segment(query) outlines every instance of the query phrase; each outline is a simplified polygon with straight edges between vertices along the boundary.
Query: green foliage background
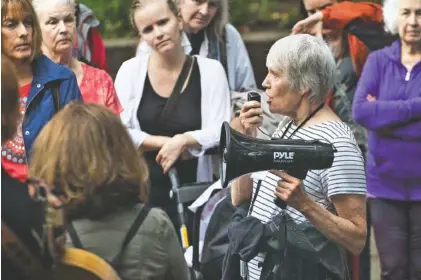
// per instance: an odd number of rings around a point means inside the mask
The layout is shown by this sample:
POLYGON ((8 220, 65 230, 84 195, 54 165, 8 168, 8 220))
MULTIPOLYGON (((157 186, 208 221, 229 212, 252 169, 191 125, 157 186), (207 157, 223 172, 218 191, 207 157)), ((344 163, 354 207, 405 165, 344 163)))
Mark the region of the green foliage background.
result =
MULTIPOLYGON (((268 25, 274 28, 289 28, 300 18, 299 7, 299 0, 228 0, 230 3, 230 12, 231 22, 242 30, 255 29, 261 28, 267 30, 268 25)), ((80 0, 80 2, 85 4, 92 9, 97 17, 101 22, 101 31, 105 38, 111 38, 132 37, 136 36, 130 23, 129 16, 129 10, 132 0, 80 0)), ((370 1, 380 3, 382 0, 372 0, 370 1)))

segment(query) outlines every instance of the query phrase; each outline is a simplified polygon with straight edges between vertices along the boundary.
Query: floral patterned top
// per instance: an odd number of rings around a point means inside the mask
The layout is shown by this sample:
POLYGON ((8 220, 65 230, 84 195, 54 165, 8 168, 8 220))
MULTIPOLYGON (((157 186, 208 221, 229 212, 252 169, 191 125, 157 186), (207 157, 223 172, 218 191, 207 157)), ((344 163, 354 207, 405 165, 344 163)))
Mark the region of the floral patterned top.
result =
POLYGON ((82 62, 83 76, 82 80, 79 86, 81 93, 85 103, 92 103, 101 104, 112 110, 115 114, 119 115, 123 110, 115 90, 114 84, 112 79, 107 72, 101 69, 94 68, 82 62))

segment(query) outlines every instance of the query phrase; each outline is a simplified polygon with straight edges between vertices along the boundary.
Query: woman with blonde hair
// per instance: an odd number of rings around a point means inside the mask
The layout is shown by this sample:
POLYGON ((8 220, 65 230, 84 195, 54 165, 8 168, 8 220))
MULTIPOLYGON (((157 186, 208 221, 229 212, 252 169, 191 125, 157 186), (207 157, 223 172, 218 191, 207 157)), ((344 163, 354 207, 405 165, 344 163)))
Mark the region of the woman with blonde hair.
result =
POLYGON ((120 114, 122 109, 116 93, 112 79, 104 70, 95 68, 84 63, 72 57, 72 51, 77 38, 75 0, 32 0, 33 7, 37 13, 40 20, 40 27, 43 38, 42 50, 51 59, 57 63, 67 66, 73 71, 77 78, 78 84, 83 98, 86 103, 95 103, 103 105, 110 109, 116 114, 120 114))
POLYGON ((18 122, 17 132, 14 138, 2 143, 2 166, 11 177, 23 182, 27 179, 27 164, 33 142, 42 128, 58 110, 73 100, 82 100, 78 85, 74 74, 65 67, 57 65, 48 58, 42 54, 41 48, 42 36, 39 25, 38 19, 31 4, 31 0, 1 0, 1 19, 2 23, 1 34, 1 41, 2 53, 10 59, 15 67, 18 80, 20 98, 19 103, 19 111, 21 115, 18 122))
POLYGON ((151 187, 149 201, 152 206, 164 208, 177 228, 178 224, 176 205, 169 195, 171 183, 167 175, 169 168, 175 167, 179 175, 181 184, 213 181, 211 158, 205 154, 205 150, 218 145, 222 123, 230 118, 229 86, 222 66, 218 61, 198 56, 191 57, 185 54, 182 46, 183 32, 181 19, 178 15, 177 5, 171 0, 134 0, 132 4, 131 15, 134 26, 149 51, 124 62, 118 72, 115 83, 118 95, 124 109, 121 117, 137 147, 141 147, 145 152, 145 156, 150 170, 151 187))
POLYGON ((71 104, 58 113, 43 130, 35 142, 33 152, 33 161, 30 167, 30 176, 44 180, 47 184, 54 185, 62 192, 65 203, 64 210, 66 218, 70 222, 68 228, 69 232, 68 245, 91 251, 113 264, 123 279, 189 279, 189 272, 176 233, 167 215, 162 210, 146 208, 148 171, 144 158, 134 145, 120 119, 101 105, 93 104, 71 104), (127 237, 131 245, 122 249, 122 244, 127 237), (143 215, 144 219, 143 223, 135 222, 143 215), (134 232, 132 236, 127 233, 134 232))

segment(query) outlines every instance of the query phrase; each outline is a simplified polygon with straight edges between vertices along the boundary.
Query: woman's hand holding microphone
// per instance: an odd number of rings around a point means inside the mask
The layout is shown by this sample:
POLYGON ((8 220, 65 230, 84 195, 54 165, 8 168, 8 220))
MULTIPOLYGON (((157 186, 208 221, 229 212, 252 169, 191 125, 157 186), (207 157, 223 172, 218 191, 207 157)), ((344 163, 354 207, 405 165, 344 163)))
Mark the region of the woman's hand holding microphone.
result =
POLYGON ((263 111, 259 102, 253 100, 245 103, 240 111, 239 120, 236 124, 232 123, 232 127, 242 133, 250 137, 257 137, 257 133, 258 133, 257 129, 262 125, 263 121, 263 111))

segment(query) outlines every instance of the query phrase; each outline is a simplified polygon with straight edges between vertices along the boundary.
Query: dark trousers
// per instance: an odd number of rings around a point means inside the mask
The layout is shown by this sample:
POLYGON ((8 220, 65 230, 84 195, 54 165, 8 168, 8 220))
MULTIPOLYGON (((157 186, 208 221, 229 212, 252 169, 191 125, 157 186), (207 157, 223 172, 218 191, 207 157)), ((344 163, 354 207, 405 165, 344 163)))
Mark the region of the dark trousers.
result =
POLYGON ((421 201, 417 202, 388 200, 375 198, 370 200, 372 225, 373 227, 381 265, 381 280, 421 280, 421 201))
MULTIPOLYGON (((367 235, 366 242, 365 246, 359 256, 359 280, 370 280, 371 278, 371 253, 370 248, 371 228, 370 205, 367 201, 366 207, 366 211, 367 231, 367 235)), ((359 147, 363 155, 364 159, 366 159, 366 155, 367 151, 364 145, 359 145, 359 147)))

